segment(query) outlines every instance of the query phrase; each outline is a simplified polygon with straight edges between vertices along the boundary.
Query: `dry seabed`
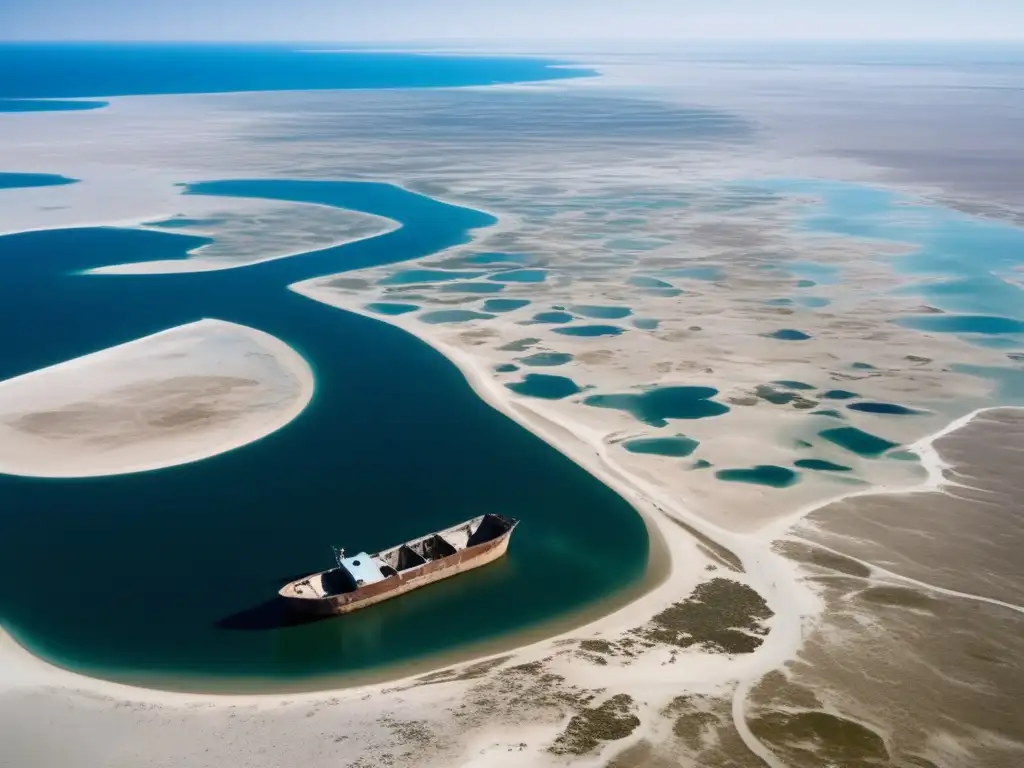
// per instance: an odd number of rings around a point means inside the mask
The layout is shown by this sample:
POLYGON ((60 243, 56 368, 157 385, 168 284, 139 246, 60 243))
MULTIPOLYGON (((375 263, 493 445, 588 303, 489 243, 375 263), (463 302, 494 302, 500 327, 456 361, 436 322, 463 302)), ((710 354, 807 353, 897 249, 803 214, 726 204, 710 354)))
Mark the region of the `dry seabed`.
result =
POLYGON ((124 474, 196 461, 244 445, 279 429, 300 413, 309 401, 314 390, 313 373, 303 358, 281 341, 261 331, 217 320, 203 320, 0 382, 0 472, 41 477, 77 477, 124 474))

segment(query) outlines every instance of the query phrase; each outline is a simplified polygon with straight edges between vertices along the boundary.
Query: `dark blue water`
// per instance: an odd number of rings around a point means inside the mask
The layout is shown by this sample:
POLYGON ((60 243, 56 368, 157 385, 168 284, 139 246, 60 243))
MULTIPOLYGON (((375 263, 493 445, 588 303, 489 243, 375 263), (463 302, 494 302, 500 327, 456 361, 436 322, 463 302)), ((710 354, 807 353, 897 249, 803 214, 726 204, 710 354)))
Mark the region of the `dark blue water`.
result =
POLYGON ((164 275, 82 275, 82 269, 143 259, 180 258, 206 240, 169 231, 98 227, 30 232, 0 238, 0 379, 13 376, 201 318, 215 318, 259 328, 293 346, 312 364, 318 394, 293 423, 255 443, 201 462, 127 476, 56 481, 0 475, 0 618, 33 651, 55 662, 100 676, 203 690, 213 677, 244 679, 252 685, 315 685, 323 674, 366 669, 489 638, 562 615, 635 584, 646 566, 648 543, 645 527, 630 505, 557 451, 479 400, 453 365, 431 348, 393 326, 308 300, 285 287, 308 277, 415 258, 467 241, 470 230, 494 223, 492 217, 379 183, 296 181, 222 181, 193 185, 186 193, 311 202, 342 207, 398 220, 402 228, 367 240, 232 270, 164 275), (344 618, 296 625, 273 598, 282 582, 332 565, 331 544, 375 550, 486 511, 522 518, 505 560, 344 618))
POLYGON ((337 52, 297 50, 293 46, 262 44, 183 44, 81 43, 0 43, 0 99, 58 99, 156 94, 212 93, 247 91, 266 91, 453 87, 570 78, 594 74, 588 70, 567 67, 551 68, 555 61, 487 56, 471 57, 401 53, 337 52))

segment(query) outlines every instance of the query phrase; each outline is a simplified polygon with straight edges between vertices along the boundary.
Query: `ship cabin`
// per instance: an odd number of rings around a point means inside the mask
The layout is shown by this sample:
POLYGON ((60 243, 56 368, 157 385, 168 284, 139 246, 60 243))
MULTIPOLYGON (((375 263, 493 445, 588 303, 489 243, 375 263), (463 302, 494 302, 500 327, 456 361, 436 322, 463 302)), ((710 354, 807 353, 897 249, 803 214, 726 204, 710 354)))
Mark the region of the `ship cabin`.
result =
POLYGON ((428 564, 451 558, 462 551, 497 539, 505 534, 515 525, 515 521, 498 515, 486 514, 451 528, 413 540, 375 554, 362 552, 346 557, 342 549, 337 555, 338 567, 309 577, 294 584, 294 597, 323 598, 350 592, 401 575, 414 576, 416 570, 428 564))

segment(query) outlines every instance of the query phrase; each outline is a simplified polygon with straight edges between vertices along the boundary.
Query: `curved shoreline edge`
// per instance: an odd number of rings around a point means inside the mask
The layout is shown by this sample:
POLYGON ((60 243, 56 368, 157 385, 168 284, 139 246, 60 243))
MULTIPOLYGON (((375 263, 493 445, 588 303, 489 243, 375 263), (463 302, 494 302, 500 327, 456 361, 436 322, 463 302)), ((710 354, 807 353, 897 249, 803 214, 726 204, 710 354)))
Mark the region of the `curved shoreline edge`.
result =
MULTIPOLYGON (((294 377, 299 387, 298 394, 288 408, 280 411, 258 428, 240 436, 238 427, 232 431, 237 436, 219 438, 215 434, 192 449, 176 455, 168 455, 162 458, 142 459, 119 471, 67 471, 30 472, 0 464, 0 472, 17 476, 60 479, 67 478, 105 477, 139 473, 182 465, 213 457, 255 442, 285 427, 301 414, 312 400, 315 392, 315 377, 311 366, 299 352, 275 336, 254 328, 213 318, 205 318, 194 322, 177 326, 118 345, 11 378, 0 382, 0 392, 4 386, 19 386, 26 382, 39 380, 41 388, 45 389, 44 379, 56 371, 65 372, 82 366, 116 364, 119 358, 143 348, 154 340, 197 331, 211 334, 228 332, 248 337, 269 354, 280 369, 294 377)), ((140 450, 144 456, 148 453, 160 453, 160 444, 140 450)))
POLYGON ((233 704, 325 699, 341 689, 357 689, 397 682, 446 665, 482 660, 510 650, 525 652, 539 644, 548 645, 577 630, 596 632, 638 619, 645 622, 675 589, 670 577, 681 567, 681 550, 672 546, 670 539, 679 540, 678 519, 735 553, 744 564, 748 577, 776 614, 766 641, 751 663, 742 665, 733 678, 739 681, 733 707, 742 715, 742 696, 763 674, 791 659, 802 644, 806 620, 818 611, 817 599, 796 583, 794 566, 770 552, 770 544, 783 531, 814 510, 851 496, 923 492, 942 486, 945 463, 933 446, 935 441, 969 423, 980 413, 1013 406, 992 406, 970 412, 909 446, 920 454, 928 478, 916 486, 896 488, 881 486, 840 494, 816 502, 753 534, 734 534, 682 508, 679 503, 624 472, 610 461, 600 433, 587 434, 543 413, 543 404, 526 403, 508 394, 468 352, 430 337, 429 329, 403 318, 383 318, 328 299, 310 280, 288 287, 297 293, 340 309, 400 327, 442 354, 458 367, 476 394, 488 404, 544 440, 629 500, 643 519, 651 538, 651 557, 642 584, 567 617, 500 638, 405 663, 345 676, 332 687, 333 678, 318 678, 320 684, 314 690, 249 694, 225 693, 184 693, 105 680, 66 670, 36 657, 0 629, 0 672, 7 683, 16 687, 46 685, 92 691, 121 699, 175 705, 199 702, 233 704))

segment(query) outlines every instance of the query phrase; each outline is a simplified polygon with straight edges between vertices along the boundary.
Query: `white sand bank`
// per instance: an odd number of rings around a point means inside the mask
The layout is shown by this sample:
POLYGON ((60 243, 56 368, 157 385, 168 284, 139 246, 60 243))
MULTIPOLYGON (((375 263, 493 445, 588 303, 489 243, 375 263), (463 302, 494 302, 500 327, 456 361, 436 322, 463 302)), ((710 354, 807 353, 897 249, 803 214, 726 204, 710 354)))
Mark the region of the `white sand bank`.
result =
POLYGON ((314 375, 305 360, 288 345, 262 331, 209 318, 0 382, 0 472, 39 477, 76 477, 122 474, 176 465, 207 458, 250 443, 286 425, 306 407, 314 391, 314 375))

